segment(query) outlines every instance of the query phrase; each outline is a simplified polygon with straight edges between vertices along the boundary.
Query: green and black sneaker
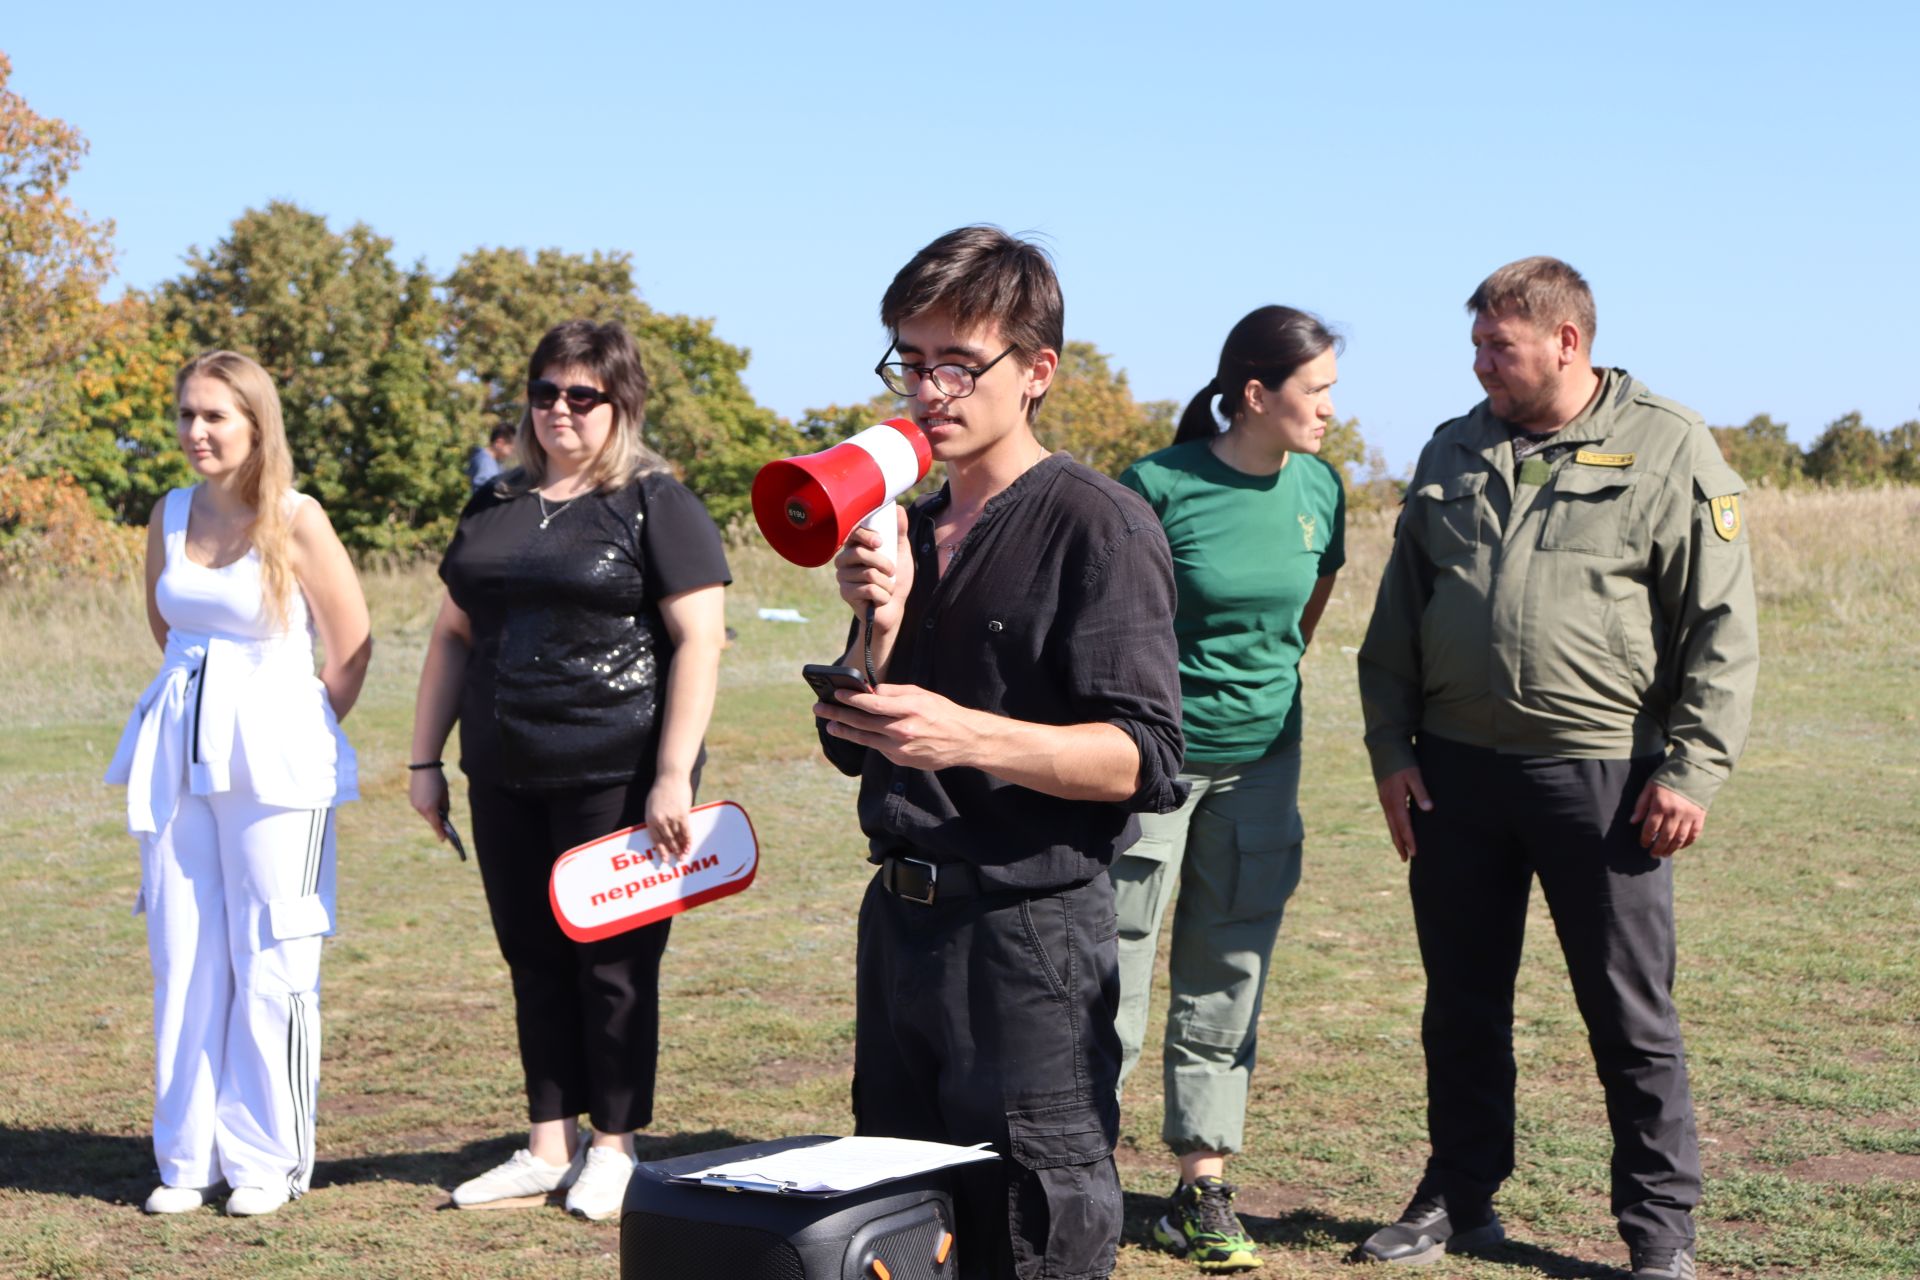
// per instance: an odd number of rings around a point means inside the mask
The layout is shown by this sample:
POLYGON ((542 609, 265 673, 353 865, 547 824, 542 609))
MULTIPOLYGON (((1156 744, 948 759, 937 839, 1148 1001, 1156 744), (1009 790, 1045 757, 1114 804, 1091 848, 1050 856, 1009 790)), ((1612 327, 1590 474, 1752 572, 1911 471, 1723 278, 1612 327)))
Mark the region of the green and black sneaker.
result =
POLYGON ((1191 1183, 1179 1184, 1171 1196, 1168 1211, 1153 1225, 1153 1236, 1157 1243, 1174 1253, 1191 1259, 1203 1272, 1227 1272, 1249 1270, 1263 1266, 1259 1248, 1249 1236, 1230 1205, 1237 1188, 1218 1177, 1204 1176, 1191 1183))

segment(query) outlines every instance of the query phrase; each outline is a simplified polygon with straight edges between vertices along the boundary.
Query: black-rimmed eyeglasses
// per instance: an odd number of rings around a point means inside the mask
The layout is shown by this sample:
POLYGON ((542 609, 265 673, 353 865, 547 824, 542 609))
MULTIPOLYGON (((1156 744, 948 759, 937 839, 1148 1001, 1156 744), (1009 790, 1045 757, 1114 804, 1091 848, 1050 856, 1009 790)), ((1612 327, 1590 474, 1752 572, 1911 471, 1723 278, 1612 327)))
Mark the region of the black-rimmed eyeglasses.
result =
MULTIPOLYGON (((984 365, 975 367, 954 363, 944 363, 930 366, 883 360, 873 369, 889 390, 900 396, 911 397, 918 394, 923 379, 929 379, 942 396, 948 398, 961 398, 972 394, 979 378, 1017 348, 1017 343, 1009 347, 984 365)), ((888 354, 895 350, 891 345, 888 354)))
POLYGON ((586 385, 575 385, 562 388, 548 379, 534 379, 528 383, 528 403, 535 409, 546 411, 552 409, 563 396, 572 412, 582 414, 590 412, 601 404, 610 402, 612 397, 604 391, 586 385))

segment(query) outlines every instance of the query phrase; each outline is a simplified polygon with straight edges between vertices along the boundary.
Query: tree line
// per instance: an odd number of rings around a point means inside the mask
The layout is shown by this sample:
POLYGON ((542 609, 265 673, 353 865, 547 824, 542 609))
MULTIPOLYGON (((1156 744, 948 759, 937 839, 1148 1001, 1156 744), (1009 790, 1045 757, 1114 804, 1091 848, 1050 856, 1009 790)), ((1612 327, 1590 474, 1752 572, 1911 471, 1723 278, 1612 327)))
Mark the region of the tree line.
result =
MULTIPOLYGON (((619 321, 635 336, 652 383, 645 433, 724 526, 745 519, 752 475, 767 459, 821 448, 901 408, 891 396, 808 411, 792 422, 756 402, 742 379, 751 353, 717 336, 713 320, 663 312, 639 297, 629 253, 475 248, 444 275, 395 259, 392 242, 362 222, 337 229, 321 214, 286 201, 243 212, 210 247, 189 249, 179 276, 109 301, 114 225, 77 210, 64 190, 88 145, 72 125, 37 115, 8 85, 10 61, 0 52, 0 578, 30 561, 69 568, 112 561, 137 541, 88 524, 143 526, 157 497, 193 478, 174 440, 172 375, 195 352, 226 347, 255 357, 277 380, 299 483, 325 504, 347 547, 361 556, 411 556, 441 549, 468 493, 462 463, 495 423, 519 419, 526 358, 545 329, 567 318, 619 321)), ((1135 400, 1126 376, 1091 342, 1069 341, 1037 428, 1043 442, 1110 474, 1171 440, 1178 404, 1135 400)), ((1781 484, 1920 480, 1920 422, 1877 433, 1853 415, 1838 420, 1803 454, 1770 417, 1715 432, 1730 460, 1752 482, 1781 484)), ((1356 508, 1392 504, 1399 488, 1352 418, 1333 425, 1321 454, 1345 472, 1356 508)))

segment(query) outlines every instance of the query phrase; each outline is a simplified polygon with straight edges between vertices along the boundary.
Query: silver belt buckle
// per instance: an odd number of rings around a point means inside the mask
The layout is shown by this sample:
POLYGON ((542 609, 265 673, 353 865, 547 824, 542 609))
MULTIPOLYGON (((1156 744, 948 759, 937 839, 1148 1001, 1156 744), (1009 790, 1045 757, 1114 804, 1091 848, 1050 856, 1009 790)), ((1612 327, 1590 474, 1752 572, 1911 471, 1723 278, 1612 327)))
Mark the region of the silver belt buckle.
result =
POLYGON ((926 896, 918 897, 896 890, 896 895, 907 901, 922 905, 931 905, 935 897, 938 870, 937 865, 924 860, 909 858, 897 858, 898 862, 911 864, 925 869, 927 883, 926 896))

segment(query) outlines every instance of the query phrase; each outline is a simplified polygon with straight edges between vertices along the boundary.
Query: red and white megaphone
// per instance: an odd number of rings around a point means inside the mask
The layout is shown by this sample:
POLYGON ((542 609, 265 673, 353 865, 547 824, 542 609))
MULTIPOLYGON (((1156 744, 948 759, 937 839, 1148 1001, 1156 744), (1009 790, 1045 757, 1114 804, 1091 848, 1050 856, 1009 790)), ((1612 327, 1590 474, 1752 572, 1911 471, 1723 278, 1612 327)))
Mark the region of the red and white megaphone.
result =
POLYGON ((902 416, 863 430, 843 442, 820 452, 768 463, 757 473, 750 492, 758 527, 772 547, 789 562, 813 568, 828 563, 856 527, 871 527, 882 534, 883 551, 891 558, 897 521, 892 500, 925 477, 932 459, 930 443, 920 427, 902 416))

